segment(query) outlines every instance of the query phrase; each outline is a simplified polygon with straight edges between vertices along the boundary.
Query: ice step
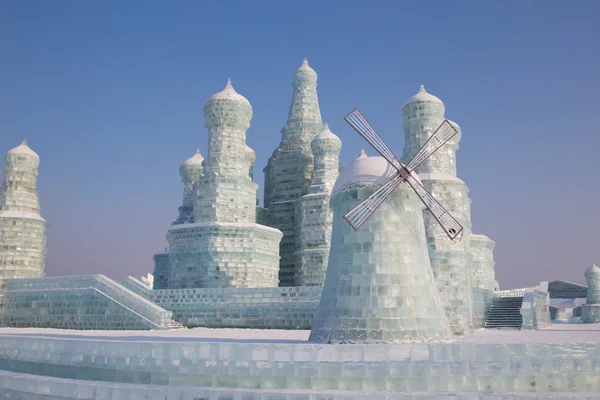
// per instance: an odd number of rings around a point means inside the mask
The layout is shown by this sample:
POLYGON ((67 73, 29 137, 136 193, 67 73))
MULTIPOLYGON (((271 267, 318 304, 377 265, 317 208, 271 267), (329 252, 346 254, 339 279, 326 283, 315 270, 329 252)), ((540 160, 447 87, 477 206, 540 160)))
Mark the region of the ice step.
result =
POLYGON ((511 297, 509 298, 497 298, 493 300, 486 319, 485 328, 501 329, 504 328, 513 328, 520 329, 522 325, 522 318, 520 311, 522 305, 523 299, 522 297, 511 297))

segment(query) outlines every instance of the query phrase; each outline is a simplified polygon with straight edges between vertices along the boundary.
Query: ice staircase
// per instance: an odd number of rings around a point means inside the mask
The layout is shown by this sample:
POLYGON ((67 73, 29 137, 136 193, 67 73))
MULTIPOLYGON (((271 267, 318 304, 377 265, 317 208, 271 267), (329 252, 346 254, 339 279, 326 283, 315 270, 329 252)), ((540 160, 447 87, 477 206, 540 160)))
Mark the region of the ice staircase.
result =
POLYGON ((492 304, 489 310, 484 327, 490 329, 510 328, 521 329, 522 323, 521 307, 523 302, 523 295, 518 296, 504 297, 497 297, 493 299, 492 304))

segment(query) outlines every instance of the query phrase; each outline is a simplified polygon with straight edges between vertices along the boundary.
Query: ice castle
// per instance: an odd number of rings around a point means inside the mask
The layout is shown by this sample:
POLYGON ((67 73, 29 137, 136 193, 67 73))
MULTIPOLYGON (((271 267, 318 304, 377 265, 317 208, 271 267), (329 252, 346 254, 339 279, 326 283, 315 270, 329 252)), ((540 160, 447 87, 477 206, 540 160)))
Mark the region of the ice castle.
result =
MULTIPOLYGON (((166 234, 167 248, 154 254, 154 279, 140 280, 130 277, 118 282, 102 275, 43 278, 47 223, 40 217, 36 185, 39 157, 24 143, 7 153, 0 212, 0 259, 3 299, 1 321, 3 328, 65 328, 71 331, 0 329, 0 398, 32 400, 201 399, 271 400, 326 399, 551 399, 594 398, 599 386, 600 345, 575 329, 559 339, 533 335, 550 324, 548 285, 500 291, 494 274, 493 240, 472 232, 468 186, 457 177, 456 160, 460 132, 412 173, 465 227, 461 240, 450 241, 410 187, 401 184, 360 230, 353 231, 342 215, 380 187, 393 173, 385 158, 362 153, 343 169, 339 160, 343 141, 322 121, 317 92, 317 75, 305 59, 293 76, 292 102, 279 144, 265 166, 264 207, 258 205, 253 175, 256 153, 245 143, 253 113, 251 103, 234 89, 231 81, 203 105, 208 141, 178 168, 183 188, 182 204, 166 234), (489 333, 484 327, 517 327, 513 341, 489 333)), ((402 106, 405 138, 403 161, 411 159, 446 116, 443 102, 422 88, 402 106)), ((598 322, 600 269, 594 265, 585 272, 589 286, 583 322, 598 322)))

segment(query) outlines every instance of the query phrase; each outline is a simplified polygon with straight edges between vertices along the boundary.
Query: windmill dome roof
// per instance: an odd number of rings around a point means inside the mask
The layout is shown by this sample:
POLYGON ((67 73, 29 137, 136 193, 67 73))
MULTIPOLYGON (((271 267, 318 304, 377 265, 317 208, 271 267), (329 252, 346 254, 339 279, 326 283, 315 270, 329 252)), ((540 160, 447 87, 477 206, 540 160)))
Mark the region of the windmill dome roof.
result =
MULTIPOLYGON (((390 179, 396 175, 397 171, 385 158, 378 156, 366 156, 363 149, 360 156, 353 161, 352 163, 342 170, 333 188, 332 193, 334 193, 342 190, 347 186, 354 183, 360 183, 378 185, 383 185, 390 179)), ((420 181, 417 175, 412 171, 413 177, 420 181)))
POLYGON ((186 160, 184 161, 183 165, 201 165, 204 159, 200 152, 200 149, 197 149, 194 155, 186 160))
POLYGON ((410 104, 418 102, 422 102, 435 103, 443 105, 443 102, 437 97, 427 92, 423 84, 421 84, 418 93, 410 98, 404 103, 403 108, 410 104))
POLYGON ((585 274, 600 274, 600 268, 594 264, 593 264, 588 268, 586 269, 585 274))
POLYGON ((335 140, 341 142, 341 141, 338 136, 333 133, 330 129, 328 125, 328 123, 324 123, 323 128, 323 130, 313 138, 313 141, 325 140, 328 139, 335 140))
POLYGON ((228 79, 226 86, 223 90, 219 92, 214 94, 210 97, 206 103, 206 105, 213 102, 218 101, 228 101, 242 103, 247 104, 249 107, 250 105, 249 101, 245 97, 240 94, 236 92, 231 83, 231 79, 228 79))
POLYGON ((23 155, 30 156, 39 160, 39 155, 28 146, 25 138, 20 145, 8 151, 7 155, 23 155))

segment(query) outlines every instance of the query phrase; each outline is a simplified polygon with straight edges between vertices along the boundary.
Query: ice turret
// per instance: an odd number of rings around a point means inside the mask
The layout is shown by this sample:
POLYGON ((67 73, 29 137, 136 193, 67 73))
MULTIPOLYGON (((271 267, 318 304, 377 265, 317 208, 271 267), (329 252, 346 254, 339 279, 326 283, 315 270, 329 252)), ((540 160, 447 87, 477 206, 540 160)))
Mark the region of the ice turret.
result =
POLYGON ((38 168, 41 158, 28 146, 25 139, 20 145, 7 152, 6 156, 2 191, 0 195, 0 292, 6 279, 13 278, 25 278, 42 277, 44 273, 46 250, 47 223, 40 215, 40 208, 37 187, 38 168))
MULTIPOLYGON (((460 137, 460 132, 415 169, 423 184, 438 201, 446 207, 464 228, 462 237, 454 241, 450 240, 429 211, 425 211, 425 223, 431 261, 439 292, 453 330, 455 334, 464 334, 470 331, 473 325, 472 309, 472 290, 470 264, 470 236, 471 232, 470 201, 466 184, 456 176, 456 151, 460 137)), ((408 100, 402 107, 404 121, 405 143, 403 154, 403 162, 408 163, 444 120, 445 106, 439 98, 429 94, 421 84, 419 92, 408 100)), ((455 128, 460 129, 456 124, 452 123, 455 128)))
POLYGON ((449 341, 454 338, 436 289, 428 254, 423 219, 423 204, 414 191, 405 183, 396 188, 380 207, 357 232, 342 218, 345 214, 389 180, 396 172, 383 157, 359 157, 342 171, 333 189, 330 205, 334 213, 331 249, 322 296, 313 323, 309 341, 320 343, 386 343, 442 341, 449 341))
POLYGON ((279 242, 283 233, 275 229, 256 224, 256 194, 257 186, 252 180, 249 172, 254 161, 253 151, 246 144, 246 133, 252 117, 252 107, 246 98, 236 92, 229 79, 225 89, 209 98, 204 107, 205 125, 208 130, 209 152, 203 162, 203 172, 196 184, 197 197, 194 204, 194 223, 172 226, 167 235, 169 246, 169 269, 168 288, 229 287, 270 287, 278 285, 279 242))
POLYGON ((277 150, 273 154, 264 170, 265 176, 264 206, 269 209, 269 216, 272 226, 281 230, 284 234, 280 248, 281 259, 280 264, 280 286, 294 286, 294 276, 297 268, 293 255, 296 243, 295 234, 296 227, 294 202, 307 192, 313 169, 313 156, 310 144, 312 140, 322 129, 322 122, 317 93, 317 75, 305 59, 293 76, 293 93, 287 122, 281 131, 282 138, 277 150))
POLYGON ((194 222, 193 210, 195 198, 195 185, 202 173, 203 168, 202 163, 204 159, 200 152, 200 149, 197 149, 195 154, 189 158, 180 166, 179 171, 184 188, 183 199, 182 205, 179 209, 179 216, 173 225, 184 223, 189 223, 194 222))
POLYGON ((582 306, 582 318, 584 323, 600 323, 600 268, 594 264, 585 271, 585 276, 588 286, 586 304, 582 306))
POLYGON ((333 213, 329 207, 331 191, 339 174, 339 156, 342 144, 341 140, 329 129, 328 124, 325 124, 322 132, 315 136, 311 143, 312 151, 314 155, 314 170, 307 194, 296 201, 296 251, 294 255, 296 268, 295 273, 295 284, 299 286, 321 286, 324 282, 330 248, 333 213))
POLYGON ((495 244, 490 238, 484 235, 475 234, 471 234, 470 240, 471 266, 472 287, 482 289, 488 290, 492 292, 498 290, 498 283, 495 278, 493 251, 495 244))

